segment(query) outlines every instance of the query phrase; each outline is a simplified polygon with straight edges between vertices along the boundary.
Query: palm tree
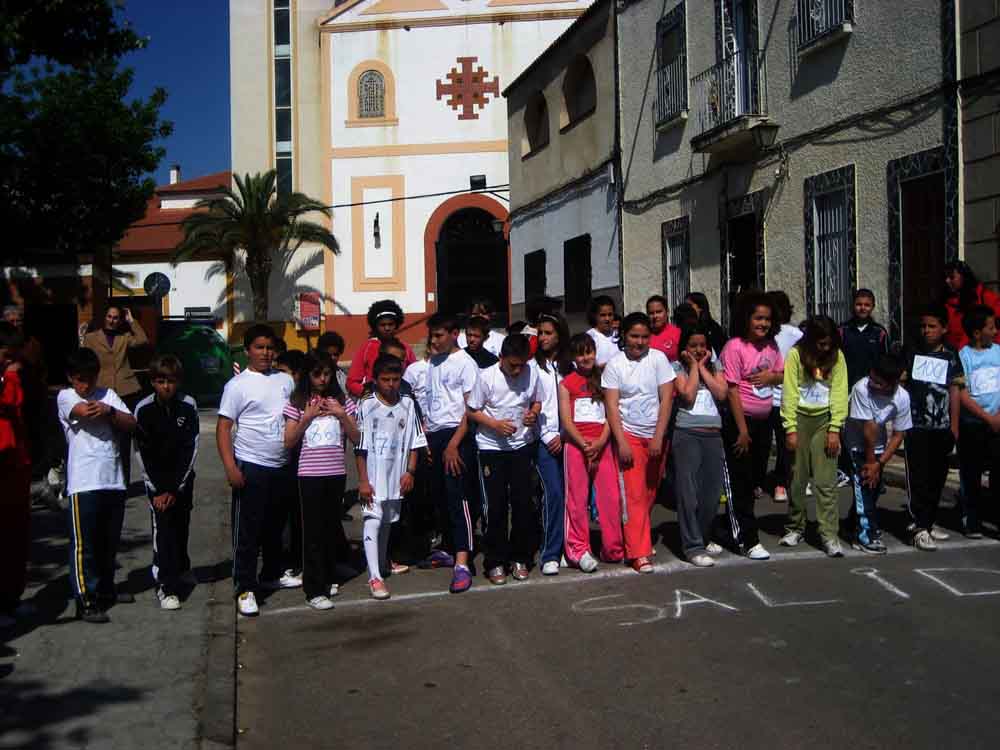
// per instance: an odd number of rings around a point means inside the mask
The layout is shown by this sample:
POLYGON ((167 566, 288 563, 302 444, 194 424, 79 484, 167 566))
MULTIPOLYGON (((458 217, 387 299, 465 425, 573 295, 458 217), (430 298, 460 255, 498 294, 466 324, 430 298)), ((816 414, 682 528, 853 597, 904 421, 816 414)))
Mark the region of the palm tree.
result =
POLYGON ((315 211, 329 217, 332 211, 322 203, 301 193, 294 192, 285 196, 277 195, 275 169, 262 174, 235 176, 236 190, 225 188, 223 196, 199 201, 194 208, 201 209, 183 221, 184 238, 175 249, 173 264, 207 255, 218 257, 219 251, 228 271, 234 269, 237 252, 243 251, 245 268, 250 287, 255 321, 265 321, 268 316, 268 286, 275 258, 295 252, 304 243, 319 244, 335 254, 339 252, 339 245, 335 237, 324 225, 301 218, 315 211))

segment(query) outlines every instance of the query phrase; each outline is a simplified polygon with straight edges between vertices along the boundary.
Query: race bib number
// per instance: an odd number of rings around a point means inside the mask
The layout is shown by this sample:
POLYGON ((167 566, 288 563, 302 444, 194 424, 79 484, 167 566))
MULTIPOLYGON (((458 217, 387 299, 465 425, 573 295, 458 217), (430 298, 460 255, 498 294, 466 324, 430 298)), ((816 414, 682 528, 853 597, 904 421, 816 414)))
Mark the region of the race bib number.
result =
POLYGON ((761 399, 771 399, 773 396, 773 388, 770 386, 753 386, 752 391, 755 396, 761 399))
POLYGON ((991 394, 1000 392, 1000 367, 985 367, 971 373, 969 381, 970 385, 970 391, 973 396, 978 396, 991 394))
POLYGON ((517 407, 502 409, 499 419, 502 421, 507 421, 512 423, 518 431, 524 427, 524 409, 517 407))
POLYGON ((305 446, 309 448, 330 447, 341 447, 341 429, 339 421, 334 417, 320 417, 313 420, 305 432, 305 446))
POLYGON ((639 397, 630 401, 623 410, 625 419, 635 425, 651 425, 655 424, 658 418, 659 406, 659 400, 655 397, 639 397))
POLYGON ((710 417, 719 417, 719 412, 715 400, 710 391, 706 388, 700 388, 697 393, 694 403, 688 412, 693 416, 710 417))
POLYGON ((284 418, 280 416, 269 419, 265 426, 266 433, 270 438, 279 440, 282 439, 284 430, 284 418))
POLYGON ((807 386, 800 386, 799 390, 801 402, 814 406, 829 406, 830 400, 830 388, 821 382, 814 382, 807 386))
POLYGON ((594 400, 590 398, 579 398, 574 401, 574 421, 578 423, 599 423, 603 424, 606 420, 605 408, 603 403, 594 400))
POLYGON ((948 361, 943 359, 921 355, 915 355, 911 376, 914 380, 924 382, 941 385, 946 385, 947 381, 948 361))

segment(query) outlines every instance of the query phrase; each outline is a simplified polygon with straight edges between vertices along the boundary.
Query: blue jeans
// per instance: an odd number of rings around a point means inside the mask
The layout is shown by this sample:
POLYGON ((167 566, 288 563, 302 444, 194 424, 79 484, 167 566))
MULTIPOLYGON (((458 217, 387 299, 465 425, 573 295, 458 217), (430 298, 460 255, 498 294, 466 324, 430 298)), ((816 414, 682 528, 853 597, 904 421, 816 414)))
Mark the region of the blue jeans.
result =
POLYGON ((865 461, 864 452, 851 452, 852 466, 853 504, 849 515, 854 524, 857 538, 860 543, 866 544, 881 537, 881 532, 878 524, 877 511, 877 501, 883 489, 884 479, 881 475, 878 485, 873 488, 864 485, 861 475, 861 469, 865 461))
POLYGON ((122 490, 99 490, 74 494, 69 497, 70 555, 70 576, 73 593, 79 600, 93 603, 98 598, 109 598, 115 595, 114 577, 115 573, 115 560, 119 544, 123 521, 126 493, 122 490))
POLYGON ((543 489, 542 508, 542 523, 543 535, 540 553, 541 564, 551 561, 559 561, 563 553, 565 524, 565 504, 564 475, 562 454, 553 456, 543 442, 538 441, 536 451, 536 469, 542 482, 543 489))

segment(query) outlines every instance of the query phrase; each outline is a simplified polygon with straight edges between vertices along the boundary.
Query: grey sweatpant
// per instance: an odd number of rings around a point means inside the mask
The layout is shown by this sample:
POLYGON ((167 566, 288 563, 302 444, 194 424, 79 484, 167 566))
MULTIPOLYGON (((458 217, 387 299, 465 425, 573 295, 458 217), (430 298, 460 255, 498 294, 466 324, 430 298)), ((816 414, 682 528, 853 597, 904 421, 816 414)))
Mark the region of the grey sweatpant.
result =
POLYGON ((723 472, 724 448, 721 431, 702 431, 677 428, 674 433, 671 449, 674 465, 678 518, 683 551, 687 559, 705 552, 705 546, 708 542, 712 523, 717 513, 723 488, 723 472))

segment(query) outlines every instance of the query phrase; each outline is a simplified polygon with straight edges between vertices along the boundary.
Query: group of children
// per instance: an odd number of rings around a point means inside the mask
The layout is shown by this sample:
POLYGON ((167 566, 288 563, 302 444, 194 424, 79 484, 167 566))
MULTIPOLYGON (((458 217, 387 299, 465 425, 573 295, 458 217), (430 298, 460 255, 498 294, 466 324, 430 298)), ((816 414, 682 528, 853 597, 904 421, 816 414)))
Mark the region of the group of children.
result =
MULTIPOLYGON (((386 577, 409 570, 390 556, 391 524, 405 517, 409 533, 424 540, 423 567, 452 567, 451 593, 471 588, 479 525, 486 578, 494 585, 527 578, 536 560, 544 575, 556 575, 564 564, 592 573, 602 560, 652 572, 651 509, 664 487, 674 495, 684 557, 695 566, 710 567, 725 544, 758 561, 770 557, 758 536, 755 503, 765 486, 772 439, 779 436, 772 496, 790 501, 783 546, 796 546, 805 539, 807 496, 815 497, 822 549, 841 557, 838 465, 846 469, 854 496, 849 518, 852 545, 871 554, 885 553, 876 511, 886 465, 904 443, 914 546, 929 551, 948 535, 935 525, 952 446, 959 448, 963 533, 981 537, 982 473, 990 470, 993 506, 1000 498, 1000 354, 993 309, 974 305, 961 320, 968 344, 957 352, 947 344, 949 312, 934 305, 920 311, 919 340, 901 355, 890 353, 886 331, 873 320, 874 294, 862 288, 854 296, 854 318, 840 326, 822 314, 792 327, 789 299, 782 293, 744 293, 734 313, 735 336, 728 340, 697 292, 672 311, 660 295, 619 321, 611 298, 596 298, 589 307, 590 331, 572 336, 562 314, 547 311, 505 337, 492 329, 489 304, 479 303, 463 327, 456 316, 438 312, 427 320, 427 355, 419 359, 396 336, 404 316, 392 300, 376 302, 367 315, 372 336, 357 354, 346 377, 338 365, 345 342, 333 331, 321 337, 314 352, 276 355, 277 337, 268 326, 254 325, 244 334, 249 366, 227 383, 219 408, 215 440, 232 491, 233 581, 240 615, 257 615, 256 590, 301 587, 311 608, 328 610, 338 590, 337 565, 350 559, 342 522, 349 439, 357 467, 369 590, 374 599, 390 598, 386 577), (600 527, 600 548, 591 548, 591 520, 600 527), (288 525, 293 548, 286 554, 281 536, 288 525), (721 500, 729 523, 715 525, 721 500)), ((81 618, 106 622, 105 604, 116 598, 113 567, 126 495, 116 435, 136 432, 153 521, 157 594, 164 609, 179 608, 178 587, 190 570, 187 546, 199 428, 196 404, 181 391, 181 363, 171 356, 156 357, 149 371, 154 392, 130 413, 114 391, 96 387, 97 357, 85 348, 69 357, 70 387, 59 393, 59 415, 69 442, 68 481, 72 538, 71 576, 81 618)))

